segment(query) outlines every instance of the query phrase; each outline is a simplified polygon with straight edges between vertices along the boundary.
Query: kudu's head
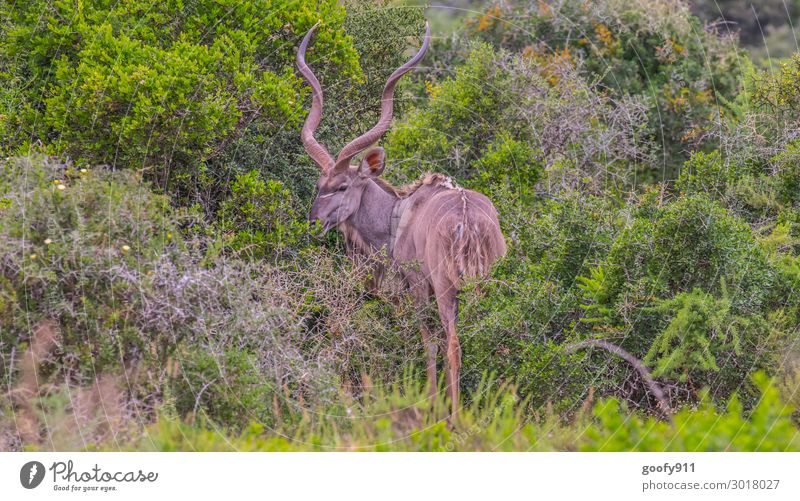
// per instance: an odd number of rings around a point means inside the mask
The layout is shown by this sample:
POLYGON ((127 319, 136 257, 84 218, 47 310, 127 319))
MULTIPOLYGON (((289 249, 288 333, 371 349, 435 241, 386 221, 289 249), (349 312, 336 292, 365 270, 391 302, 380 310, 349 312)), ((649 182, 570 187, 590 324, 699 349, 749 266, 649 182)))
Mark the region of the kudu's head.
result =
POLYGON ((378 176, 383 172, 385 165, 385 153, 382 147, 373 148, 365 154, 360 165, 350 165, 350 160, 373 144, 389 129, 393 112, 393 96, 396 83, 422 59, 429 45, 430 37, 430 29, 426 23, 426 32, 422 46, 415 56, 395 71, 390 76, 384 88, 381 99, 381 113, 378 123, 371 129, 346 145, 335 160, 323 145, 316 140, 313 135, 320 122, 323 104, 323 93, 319 82, 305 61, 305 53, 310 40, 317 26, 312 27, 305 36, 298 51, 297 62, 299 70, 312 89, 312 106, 301 133, 301 137, 306 151, 319 166, 321 173, 317 185, 317 196, 312 206, 309 218, 312 222, 319 220, 322 224, 325 231, 336 226, 350 218, 360 207, 363 192, 370 179, 378 176))

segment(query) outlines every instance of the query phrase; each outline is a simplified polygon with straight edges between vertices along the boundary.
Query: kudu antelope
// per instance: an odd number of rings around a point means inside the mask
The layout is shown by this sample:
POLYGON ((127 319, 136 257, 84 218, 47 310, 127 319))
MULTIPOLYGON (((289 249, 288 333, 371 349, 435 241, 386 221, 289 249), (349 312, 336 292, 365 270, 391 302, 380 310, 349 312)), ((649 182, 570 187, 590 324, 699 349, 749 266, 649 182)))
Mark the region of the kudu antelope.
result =
MULTIPOLYGON (((309 217, 311 221, 320 221, 325 231, 335 227, 343 233, 349 249, 361 255, 373 255, 386 251, 413 297, 416 308, 423 314, 433 294, 444 331, 446 385, 454 414, 458 407, 461 350, 456 331, 459 289, 465 277, 486 277, 492 264, 507 251, 494 206, 489 199, 480 193, 456 187, 448 177, 431 173, 410 186, 396 188, 380 178, 385 166, 385 151, 379 147, 368 150, 359 165, 350 165, 351 160, 378 140, 389 128, 393 112, 393 96, 396 82, 422 59, 430 43, 430 29, 426 24, 426 32, 422 46, 415 56, 391 74, 382 93, 380 119, 374 127, 345 146, 335 160, 323 145, 314 138, 314 132, 320 122, 323 105, 323 95, 320 83, 305 62, 305 54, 316 25, 305 35, 297 54, 298 68, 312 89, 312 106, 302 129, 301 137, 306 151, 321 169, 316 196, 309 217)), ((435 398, 438 337, 432 336, 427 320, 422 320, 421 333, 427 352, 427 374, 431 396, 435 398)))

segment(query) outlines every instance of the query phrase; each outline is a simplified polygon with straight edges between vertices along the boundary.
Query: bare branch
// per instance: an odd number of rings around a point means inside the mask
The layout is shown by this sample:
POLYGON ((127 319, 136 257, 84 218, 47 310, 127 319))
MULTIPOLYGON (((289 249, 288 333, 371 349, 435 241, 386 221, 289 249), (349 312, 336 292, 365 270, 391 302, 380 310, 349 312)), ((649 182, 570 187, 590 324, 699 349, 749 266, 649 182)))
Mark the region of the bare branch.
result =
POLYGON ((591 347, 598 347, 606 350, 622 358, 632 365, 641 376, 650 391, 659 403, 659 408, 666 419, 671 421, 672 410, 661 388, 652 376, 648 368, 637 358, 619 346, 604 340, 587 340, 568 345, 564 348, 565 352, 571 353, 584 348, 591 347))

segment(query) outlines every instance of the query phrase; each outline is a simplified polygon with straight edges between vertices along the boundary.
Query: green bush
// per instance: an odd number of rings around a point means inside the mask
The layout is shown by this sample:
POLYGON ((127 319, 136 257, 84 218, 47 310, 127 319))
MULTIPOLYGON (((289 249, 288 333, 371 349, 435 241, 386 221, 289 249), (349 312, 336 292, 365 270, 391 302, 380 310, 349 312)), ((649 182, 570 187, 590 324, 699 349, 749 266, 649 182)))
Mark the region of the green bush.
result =
POLYGON ((796 450, 800 445, 796 426, 791 419, 792 408, 783 404, 778 389, 761 373, 754 378, 762 393, 755 408, 746 415, 736 395, 731 397, 724 412, 718 412, 707 393, 698 409, 684 408, 674 416, 672 423, 660 422, 652 418, 644 419, 636 415, 627 414, 626 409, 613 399, 599 404, 593 409, 599 424, 586 429, 585 440, 580 449, 584 451, 650 451, 654 452, 671 451, 765 451, 782 452, 796 450))
POLYGON ((728 185, 736 178, 731 174, 721 158, 719 151, 715 151, 709 153, 695 152, 685 164, 675 184, 675 189, 681 192, 696 194, 704 193, 714 200, 722 198, 726 193, 728 185))
POLYGON ((532 151, 529 145, 514 139, 506 134, 500 133, 476 161, 475 165, 478 175, 474 182, 475 188, 490 194, 494 191, 500 196, 507 195, 502 191, 497 189, 497 185, 504 187, 512 187, 520 202, 525 201, 530 201, 534 195, 534 189, 543 174, 543 167, 539 164, 542 153, 532 151))
MULTIPOLYGON (((741 387, 751 369, 776 369, 775 361, 768 355, 786 339, 786 331, 768 329, 767 315, 775 306, 773 292, 777 273, 749 226, 704 195, 687 195, 668 202, 661 201, 660 192, 654 191, 645 195, 639 205, 631 209, 632 220, 616 234, 608 254, 595 272, 582 278, 584 316, 577 330, 578 337, 601 337, 615 342, 653 367, 655 375, 676 382, 678 388, 709 386, 714 396, 726 398, 741 387)), ((616 392, 633 375, 623 361, 612 361, 606 356, 593 355, 587 362, 603 387, 616 392)), ((752 403, 752 393, 742 391, 748 405, 752 403)), ((685 396, 696 398, 697 394, 690 391, 685 396)))
POLYGON ((582 315, 580 307, 581 291, 577 277, 588 273, 607 254, 616 231, 615 212, 613 205, 600 198, 567 192, 559 200, 549 200, 537 205, 532 210, 512 197, 496 198, 509 247, 508 256, 495 267, 491 280, 480 284, 481 293, 477 296, 469 290, 464 294, 459 325, 464 353, 464 389, 475 389, 482 370, 490 370, 502 379, 514 382, 522 395, 537 404, 552 402, 572 407, 589 388, 579 380, 585 375, 570 358, 565 358, 558 345, 566 341, 582 315))
POLYGON ((199 350, 185 347, 175 356, 180 365, 180 373, 173 381, 165 396, 165 405, 174 405, 175 417, 192 419, 200 417, 231 430, 238 430, 252 422, 258 422, 270 427, 275 426, 280 419, 291 416, 286 410, 291 404, 286 399, 284 389, 278 386, 280 382, 273 379, 265 379, 263 370, 258 367, 264 363, 258 360, 255 351, 236 347, 222 348, 221 352, 214 350, 199 350))
POLYGON ((310 90, 295 70, 295 49, 308 29, 319 20, 323 20, 307 57, 326 90, 326 115, 318 136, 335 150, 377 120, 380 91, 387 75, 404 61, 407 36, 423 34, 421 9, 396 8, 384 3, 369 5, 349 4, 350 13, 337 1, 285 0, 260 0, 251 2, 204 0, 149 2, 134 0, 122 3, 100 0, 81 2, 36 0, 0 6, 0 103, 0 154, 28 154, 32 145, 42 143, 50 154, 70 157, 78 166, 102 164, 145 171, 146 178, 180 205, 199 204, 207 216, 213 216, 220 202, 227 198, 229 180, 257 169, 265 179, 279 180, 290 189, 295 210, 313 193, 316 168, 303 151, 298 132, 307 112, 310 90))
POLYGON ((32 324, 44 319, 58 320, 63 329, 65 357, 60 360, 67 371, 102 370, 137 357, 149 357, 151 345, 167 345, 184 335, 186 326, 179 325, 176 332, 160 331, 144 338, 135 319, 145 324, 153 320, 137 304, 125 301, 132 290, 125 277, 135 273, 147 283, 153 283, 159 262, 176 257, 182 247, 167 199, 153 194, 130 172, 107 173, 96 169, 78 169, 49 160, 22 158, 3 163, 0 172, 0 193, 7 204, 0 211, 0 266, 3 278, 0 287, 0 317, 4 326, 1 340, 4 353, 25 343, 32 324))
POLYGON ((25 113, 5 117, 21 130, 4 145, 9 149, 37 139, 53 145, 55 151, 92 164, 106 163, 122 167, 153 168, 165 183, 170 168, 200 165, 234 134, 237 123, 257 121, 276 129, 299 122, 303 109, 300 81, 292 71, 294 41, 323 15, 332 29, 323 29, 315 46, 330 63, 340 66, 345 75, 358 76, 360 70, 351 43, 341 27, 345 11, 334 2, 290 2, 266 0, 255 2, 166 1, 154 5, 134 2, 122 4, 101 0, 80 3, 37 1, 3 6, 4 27, 2 53, 9 70, 34 82, 19 105, 25 113))
POLYGON ((617 0, 603 0, 592 2, 495 2, 482 14, 471 19, 468 26, 474 34, 482 39, 532 59, 542 66, 559 64, 577 67, 589 81, 597 81, 618 100, 626 96, 638 96, 647 100, 647 129, 640 137, 650 136, 658 146, 659 161, 643 165, 646 180, 673 180, 687 149, 706 148, 721 113, 727 111, 726 101, 736 95, 739 85, 737 76, 748 63, 732 38, 704 28, 686 5, 666 0, 625 2, 617 0))
POLYGON ((267 423, 281 419, 282 412, 300 398, 312 406, 328 400, 340 382, 352 383, 368 373, 389 381, 407 366, 423 359, 410 308, 396 314, 369 301, 362 281, 369 272, 320 250, 306 250, 281 267, 209 255, 207 249, 220 245, 214 241, 183 241, 176 227, 185 217, 171 209, 166 197, 154 194, 132 171, 82 170, 45 158, 19 158, 0 165, 0 322, 0 351, 3 371, 12 383, 20 378, 14 353, 22 353, 31 345, 34 328, 41 321, 53 322, 58 332, 58 348, 48 355, 39 373, 41 379, 78 385, 90 383, 100 374, 126 374, 129 395, 143 415, 151 415, 161 402, 179 416, 199 414, 221 426, 235 429, 254 419, 267 423), (413 342, 400 334, 414 331, 413 342))
POLYGON ((743 356, 744 346, 757 345, 766 338, 768 330, 765 320, 757 316, 742 317, 731 314, 731 300, 723 287, 722 297, 718 299, 697 288, 688 293, 679 293, 672 299, 663 302, 658 305, 659 309, 672 313, 670 322, 656 338, 644 359, 645 363, 654 367, 653 376, 669 376, 685 381, 691 371, 720 371, 719 365, 743 356))
POLYGON ((544 177, 554 188, 562 186, 597 186, 627 175, 629 164, 648 157, 650 145, 637 136, 643 119, 641 103, 634 100, 621 100, 615 107, 601 90, 586 83, 574 69, 558 66, 548 73, 529 59, 497 50, 486 44, 473 44, 464 64, 457 67, 453 76, 436 83, 426 82, 428 98, 426 104, 414 110, 387 135, 389 159, 396 163, 390 174, 400 178, 413 178, 422 170, 439 170, 464 179, 467 186, 475 186, 489 192, 504 188, 510 193, 529 197, 536 181, 544 177), (548 74, 557 80, 551 82, 546 78, 548 74))
POLYGON ((219 228, 224 234, 225 247, 234 252, 242 253, 252 259, 278 259, 290 249, 300 247, 300 243, 306 241, 312 227, 296 213, 291 203, 291 195, 280 181, 271 180, 265 181, 256 170, 237 176, 231 187, 231 194, 221 205, 218 215, 219 228))
POLYGON ((758 311, 763 305, 773 278, 771 269, 749 226, 742 220, 729 214, 723 207, 706 196, 697 194, 678 198, 671 202, 662 204, 657 200, 647 198, 637 207, 632 223, 620 233, 612 246, 605 264, 610 300, 619 304, 628 302, 643 304, 651 303, 651 298, 672 297, 675 293, 691 291, 695 286, 711 292, 720 290, 720 280, 725 280, 732 294, 735 308, 739 311, 748 312, 758 311))
POLYGON ((783 154, 796 139, 800 106, 800 90, 797 85, 797 75, 800 70, 800 55, 795 54, 791 59, 781 63, 776 69, 759 71, 747 68, 744 74, 744 85, 741 91, 730 104, 733 112, 725 116, 718 131, 718 137, 723 155, 726 162, 754 176, 772 175, 779 170, 775 164, 784 158, 783 154))
POLYGON ((778 198, 786 206, 796 209, 800 208, 800 141, 794 141, 786 146, 785 150, 775 157, 773 161, 777 168, 778 198))

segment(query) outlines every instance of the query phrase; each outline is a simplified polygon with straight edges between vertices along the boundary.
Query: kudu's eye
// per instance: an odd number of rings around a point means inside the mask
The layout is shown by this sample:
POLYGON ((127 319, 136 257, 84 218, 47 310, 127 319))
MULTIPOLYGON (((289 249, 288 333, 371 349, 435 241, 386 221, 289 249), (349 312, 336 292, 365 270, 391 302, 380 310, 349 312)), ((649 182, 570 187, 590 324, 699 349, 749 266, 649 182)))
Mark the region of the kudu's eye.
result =
POLYGON ((347 185, 341 185, 335 190, 328 193, 324 195, 319 195, 320 200, 321 199, 326 199, 335 195, 342 192, 346 191, 348 187, 347 185))

